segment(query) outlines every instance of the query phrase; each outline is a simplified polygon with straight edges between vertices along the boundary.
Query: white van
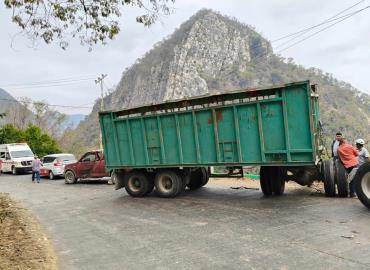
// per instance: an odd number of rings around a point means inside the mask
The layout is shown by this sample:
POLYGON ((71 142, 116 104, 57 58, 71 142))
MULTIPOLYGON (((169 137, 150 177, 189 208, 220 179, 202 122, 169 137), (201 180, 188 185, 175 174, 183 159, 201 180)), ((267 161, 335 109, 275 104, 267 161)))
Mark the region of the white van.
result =
POLYGON ((30 148, 26 143, 15 143, 11 144, 0 144, 0 158, 2 161, 2 172, 10 172, 14 175, 21 172, 28 172, 32 171, 32 161, 34 158, 34 154, 30 148))

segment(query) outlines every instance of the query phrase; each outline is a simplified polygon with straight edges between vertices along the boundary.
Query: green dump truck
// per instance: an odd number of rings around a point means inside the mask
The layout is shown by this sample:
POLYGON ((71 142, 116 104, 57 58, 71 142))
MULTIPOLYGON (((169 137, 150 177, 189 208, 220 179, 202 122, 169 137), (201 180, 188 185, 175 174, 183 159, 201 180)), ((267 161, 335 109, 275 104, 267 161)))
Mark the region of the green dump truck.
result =
POLYGON ((244 166, 260 166, 260 184, 264 195, 282 195, 286 181, 295 181, 302 185, 309 185, 315 180, 323 180, 329 196, 333 195, 331 187, 335 184, 335 176, 329 172, 334 168, 322 165, 320 139, 321 129, 319 117, 317 88, 308 81, 303 81, 261 89, 250 89, 202 96, 116 111, 104 111, 99 114, 107 171, 115 170, 116 189, 124 187, 131 196, 141 197, 146 195, 156 188, 158 194, 163 197, 175 197, 187 188, 196 189, 208 183, 209 167, 220 166, 231 168, 240 168, 244 166), (326 175, 323 170, 329 171, 326 175))

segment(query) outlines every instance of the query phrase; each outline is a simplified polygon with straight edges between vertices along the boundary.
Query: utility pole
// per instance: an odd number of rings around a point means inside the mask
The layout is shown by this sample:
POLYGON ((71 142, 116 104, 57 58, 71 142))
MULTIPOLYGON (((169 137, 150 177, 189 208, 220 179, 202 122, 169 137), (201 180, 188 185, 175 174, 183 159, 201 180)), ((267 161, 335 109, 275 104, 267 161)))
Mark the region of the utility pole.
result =
MULTIPOLYGON (((99 84, 100 82, 101 93, 100 110, 101 111, 105 110, 104 109, 104 103, 103 99, 104 99, 103 80, 107 77, 107 74, 101 74, 95 81, 96 84, 99 84)), ((100 130, 99 137, 99 145, 100 149, 103 149, 102 140, 102 134, 100 130)))

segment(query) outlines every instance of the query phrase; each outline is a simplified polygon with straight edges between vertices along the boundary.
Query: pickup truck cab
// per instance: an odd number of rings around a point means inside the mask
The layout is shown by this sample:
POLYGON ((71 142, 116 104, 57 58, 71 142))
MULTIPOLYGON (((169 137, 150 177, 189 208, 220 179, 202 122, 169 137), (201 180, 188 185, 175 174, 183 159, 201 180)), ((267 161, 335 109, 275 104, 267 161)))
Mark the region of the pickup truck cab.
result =
POLYGON ((99 150, 91 151, 84 154, 77 162, 66 165, 64 170, 65 182, 67 184, 72 184, 76 183, 78 179, 82 179, 101 178, 110 176, 109 172, 106 171, 105 166, 104 155, 103 151, 99 150))

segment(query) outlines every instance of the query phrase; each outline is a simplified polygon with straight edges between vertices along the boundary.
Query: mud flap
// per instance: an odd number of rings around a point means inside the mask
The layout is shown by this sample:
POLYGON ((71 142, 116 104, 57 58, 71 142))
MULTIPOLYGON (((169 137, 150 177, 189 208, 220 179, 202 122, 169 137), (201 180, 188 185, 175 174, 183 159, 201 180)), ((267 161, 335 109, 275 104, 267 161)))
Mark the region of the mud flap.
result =
POLYGON ((125 184, 124 186, 124 172, 115 172, 116 176, 115 181, 115 190, 117 190, 123 188, 124 188, 125 184))

